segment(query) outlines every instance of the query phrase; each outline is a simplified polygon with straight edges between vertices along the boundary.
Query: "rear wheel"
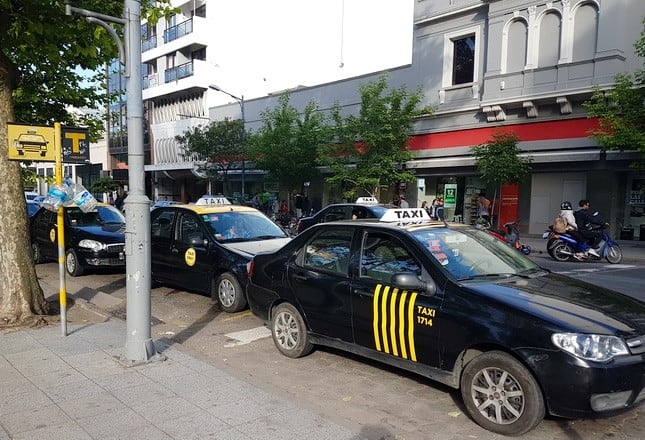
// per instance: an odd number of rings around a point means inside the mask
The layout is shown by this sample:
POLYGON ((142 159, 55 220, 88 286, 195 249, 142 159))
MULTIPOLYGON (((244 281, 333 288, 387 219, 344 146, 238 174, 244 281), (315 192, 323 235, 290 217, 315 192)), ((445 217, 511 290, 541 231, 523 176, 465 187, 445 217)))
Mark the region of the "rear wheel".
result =
POLYGON ((39 243, 35 242, 32 242, 31 247, 32 255, 32 259, 34 263, 35 264, 39 264, 44 262, 44 257, 43 257, 41 248, 39 243))
POLYGON ((73 249, 67 250, 65 265, 67 271, 70 276, 75 277, 80 276, 84 273, 84 269, 81 265, 79 261, 78 257, 76 253, 73 249))
POLYGON ((531 372, 514 358, 508 354, 500 351, 492 351, 479 355, 466 365, 462 374, 460 387, 463 400, 468 413, 474 421, 487 430, 504 435, 513 436, 524 434, 537 426, 545 416, 545 406, 541 390, 531 372))
POLYGON ((617 264, 621 262, 623 257, 622 251, 618 245, 617 244, 613 244, 613 245, 607 247, 606 253, 605 257, 608 262, 612 264, 617 264))
POLYGON ((274 342, 279 351, 285 356, 293 358, 297 358, 305 356, 313 350, 313 345, 310 341, 304 321, 302 317, 295 307, 288 303, 284 303, 277 306, 272 315, 271 322, 271 331, 274 342))
POLYGON ((234 313, 242 310, 246 307, 247 303, 243 289, 237 279, 232 273, 227 272, 220 275, 215 282, 210 296, 215 300, 217 300, 224 311, 228 313, 234 313))
POLYGON ((554 245, 551 251, 551 255, 553 259, 560 262, 564 262, 570 260, 574 252, 571 246, 567 243, 561 241, 554 245))

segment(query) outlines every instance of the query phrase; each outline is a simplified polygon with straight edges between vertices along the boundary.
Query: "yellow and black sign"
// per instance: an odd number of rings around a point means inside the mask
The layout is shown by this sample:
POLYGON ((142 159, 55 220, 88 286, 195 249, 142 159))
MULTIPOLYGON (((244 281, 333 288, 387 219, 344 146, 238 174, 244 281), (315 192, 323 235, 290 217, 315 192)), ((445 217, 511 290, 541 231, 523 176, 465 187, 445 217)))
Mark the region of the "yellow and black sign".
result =
POLYGON ((63 163, 71 163, 84 164, 90 162, 90 153, 89 130, 85 128, 71 127, 62 127, 62 131, 61 135, 62 139, 62 149, 63 153, 62 158, 63 163))
POLYGON ((196 252, 194 248, 188 248, 185 253, 185 261, 188 266, 192 266, 195 264, 196 260, 196 252))
POLYGON ((417 322, 415 304, 417 296, 417 292, 400 291, 396 288, 392 288, 378 284, 375 290, 373 300, 373 331, 376 350, 416 362, 415 333, 415 323, 417 322))
POLYGON ((55 132, 53 127, 44 126, 22 125, 7 123, 8 131, 9 152, 8 155, 10 160, 39 161, 54 162, 56 153, 55 148, 55 132))

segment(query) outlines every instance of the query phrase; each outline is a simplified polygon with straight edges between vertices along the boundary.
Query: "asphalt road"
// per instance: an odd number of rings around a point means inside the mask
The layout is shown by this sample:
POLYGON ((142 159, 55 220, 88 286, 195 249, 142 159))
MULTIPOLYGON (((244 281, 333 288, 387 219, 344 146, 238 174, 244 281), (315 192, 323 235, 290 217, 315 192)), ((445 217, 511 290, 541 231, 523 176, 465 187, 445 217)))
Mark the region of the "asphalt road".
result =
MULTIPOLYGON (((466 416, 458 392, 424 378, 348 354, 330 349, 317 349, 309 356, 299 359, 291 359, 281 355, 275 347, 264 324, 247 310, 233 315, 219 311, 209 297, 166 287, 152 289, 152 318, 151 332, 153 339, 178 345, 192 355, 227 371, 236 377, 278 395, 375 440, 484 439, 499 439, 504 438, 482 429, 466 416)), ((595 420, 568 420, 548 418, 522 439, 641 439, 645 428, 645 404, 614 418, 595 420)), ((87 300, 112 319, 125 319, 125 278, 123 273, 102 273, 67 279, 67 290, 80 304, 87 300)), ((57 296, 58 268, 55 263, 37 265, 37 271, 47 294, 57 296)), ((612 270, 607 272, 599 271, 598 276, 615 279, 619 272, 612 270)), ((115 341, 116 345, 125 343, 125 334, 123 341, 115 341)))

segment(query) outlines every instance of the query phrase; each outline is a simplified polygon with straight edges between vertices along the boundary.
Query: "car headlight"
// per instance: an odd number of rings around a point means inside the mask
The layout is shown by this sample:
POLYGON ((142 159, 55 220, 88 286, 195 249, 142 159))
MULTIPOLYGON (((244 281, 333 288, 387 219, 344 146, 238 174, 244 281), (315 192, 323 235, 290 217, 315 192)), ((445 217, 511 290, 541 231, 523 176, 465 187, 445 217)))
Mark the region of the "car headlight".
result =
POLYGON ((552 335, 552 342, 561 349, 581 359, 600 362, 605 362, 610 360, 617 356, 629 354, 628 348, 622 339, 616 336, 572 333, 556 333, 552 335))
POLYGON ((94 240, 88 239, 84 239, 79 242, 78 246, 84 248, 88 248, 92 250, 93 251, 98 251, 103 250, 107 247, 104 243, 94 240))

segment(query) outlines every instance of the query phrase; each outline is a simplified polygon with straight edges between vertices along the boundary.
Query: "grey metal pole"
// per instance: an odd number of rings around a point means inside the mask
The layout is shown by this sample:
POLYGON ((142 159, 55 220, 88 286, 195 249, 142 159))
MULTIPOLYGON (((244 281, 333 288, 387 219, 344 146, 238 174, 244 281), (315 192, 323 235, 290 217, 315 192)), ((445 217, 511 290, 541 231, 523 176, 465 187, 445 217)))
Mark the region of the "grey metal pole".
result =
POLYGON ((144 133, 141 64, 141 2, 136 0, 124 0, 124 16, 127 22, 126 29, 126 51, 128 55, 128 65, 126 81, 127 95, 128 166, 128 195, 124 203, 126 219, 126 288, 127 300, 126 321, 127 332, 124 355, 121 360, 133 363, 147 362, 157 355, 156 349, 151 337, 151 291, 150 222, 150 202, 145 192, 144 153, 143 139, 144 133))
MULTIPOLYGON (((241 95, 241 97, 238 101, 240 105, 241 111, 241 116, 243 127, 243 132, 242 136, 243 143, 243 147, 245 147, 246 138, 245 123, 246 122, 245 118, 244 95, 241 95)), ((242 167, 241 186, 242 198, 244 201, 245 193, 245 176, 246 166, 245 159, 246 158, 242 157, 242 167)))

